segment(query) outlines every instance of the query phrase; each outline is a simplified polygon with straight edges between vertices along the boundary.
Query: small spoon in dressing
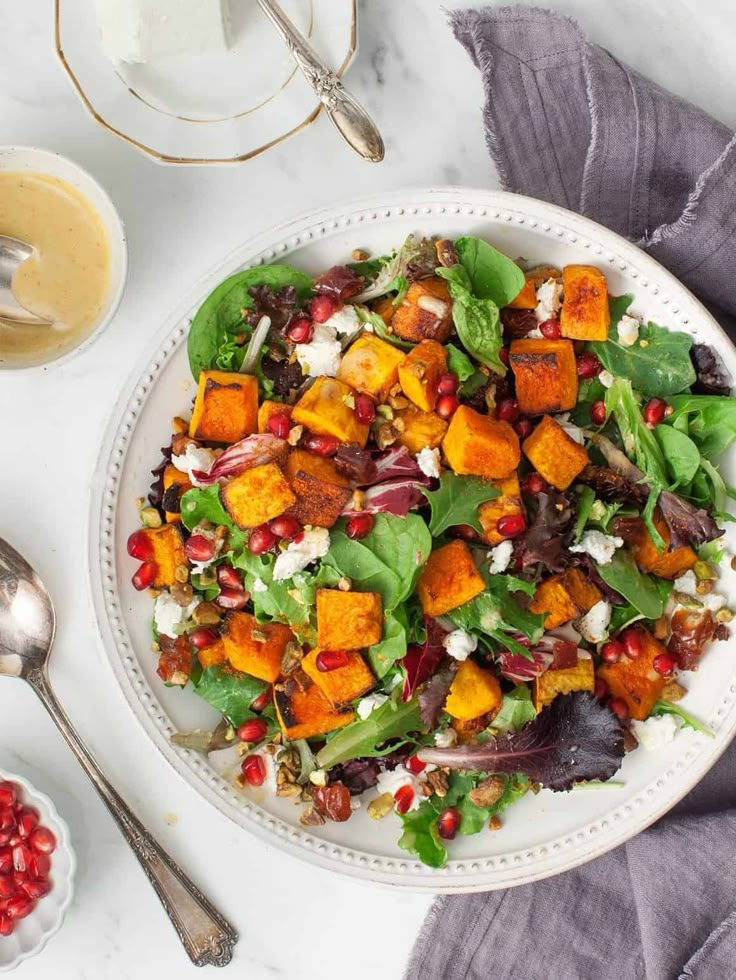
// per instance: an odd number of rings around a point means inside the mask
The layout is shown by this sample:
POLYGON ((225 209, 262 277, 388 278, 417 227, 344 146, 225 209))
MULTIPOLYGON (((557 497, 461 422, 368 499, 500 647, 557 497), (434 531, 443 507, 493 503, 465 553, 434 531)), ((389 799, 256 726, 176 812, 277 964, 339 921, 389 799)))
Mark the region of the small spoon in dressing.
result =
POLYGON ((40 325, 49 324, 49 321, 39 317, 21 305, 16 298, 13 292, 12 285, 13 277, 19 266, 32 256, 34 251, 33 247, 19 240, 8 236, 0 235, 0 317, 21 323, 40 325))

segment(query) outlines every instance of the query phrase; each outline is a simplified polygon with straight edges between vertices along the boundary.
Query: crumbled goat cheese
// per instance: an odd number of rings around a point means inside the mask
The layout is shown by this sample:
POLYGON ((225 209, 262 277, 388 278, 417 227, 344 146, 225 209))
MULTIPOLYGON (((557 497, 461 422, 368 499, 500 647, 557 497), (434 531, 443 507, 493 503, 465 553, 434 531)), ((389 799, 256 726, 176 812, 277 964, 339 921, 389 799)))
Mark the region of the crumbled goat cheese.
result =
POLYGON ((633 732, 639 743, 645 750, 656 750, 672 741, 678 733, 682 721, 674 715, 651 716, 644 721, 632 720, 631 725, 633 732))
POLYGON ((358 703, 356 709, 356 713, 361 720, 365 720, 371 713, 385 703, 389 699, 385 694, 375 693, 362 698, 358 703))
POLYGON ((429 477, 440 478, 440 453, 438 448, 432 449, 426 446, 417 454, 416 459, 418 465, 423 474, 429 477))
POLYGON ((611 372, 607 370, 603 370, 598 374, 598 379, 603 386, 607 389, 611 387, 615 380, 614 376, 611 372))
POLYGON ((268 591, 268 587, 264 581, 258 576, 254 581, 252 585, 252 592, 260 593, 268 591))
POLYGON ((539 339, 544 337, 539 327, 535 327, 526 333, 525 337, 528 339, 539 339))
POLYGON ((303 570, 313 561, 324 556, 328 551, 330 543, 329 532, 324 528, 307 528, 300 540, 290 542, 286 550, 279 554, 274 565, 273 574, 273 581, 280 581, 292 578, 297 573, 303 570))
POLYGON ((597 564, 606 565, 610 563, 616 550, 624 545, 623 538, 608 535, 596 530, 588 530, 583 535, 579 544, 570 546, 569 550, 574 553, 588 553, 597 564))
POLYGON ((719 593, 713 592, 702 595, 697 592, 697 588, 698 581, 693 571, 689 570, 674 581, 674 593, 681 593, 693 597, 702 603, 703 608, 712 612, 717 611, 725 605, 726 601, 725 597, 719 593))
POLYGON ((538 287, 536 292, 537 304, 535 311, 535 315, 538 322, 543 322, 549 319, 556 318, 561 307, 562 285, 554 279, 551 278, 538 287))
POLYGON ((181 607, 168 592, 162 592, 157 596, 154 608, 154 623, 159 634, 174 638, 179 635, 176 631, 175 627, 189 620, 194 610, 201 600, 196 597, 188 607, 181 607))
POLYGON ((570 421, 570 413, 561 413, 554 417, 559 424, 571 439, 580 445, 584 445, 584 435, 582 429, 570 421))
POLYGON ((388 793, 393 797, 402 786, 410 785, 414 791, 414 795, 408 809, 413 810, 418 808, 423 797, 418 780, 402 766, 398 765, 394 770, 380 773, 376 787, 378 795, 388 793))
POLYGON ((354 306, 347 304, 332 314, 332 315, 322 326, 334 330, 337 335, 345 335, 350 336, 360 329, 361 323, 356 310, 354 306))
POLYGON ((511 561, 513 550, 513 542, 510 540, 505 540, 489 551, 488 555, 491 559, 490 568, 489 567, 490 574, 501 574, 507 569, 511 561))
POLYGON ((434 742, 436 747, 443 748, 451 747, 456 744, 457 739, 457 735, 454 729, 450 728, 434 732, 434 742))
POLYGON ((625 314, 618 323, 618 338, 619 342, 622 346, 629 347, 633 346, 638 339, 640 323, 637 319, 627 314, 625 314))
POLYGON ((588 642, 596 644, 602 641, 606 637, 612 614, 611 604, 604 599, 594 604, 591 608, 575 625, 576 629, 588 642))
POLYGON ((311 377, 324 376, 335 377, 341 360, 342 348, 335 329, 330 327, 326 324, 315 324, 312 338, 309 343, 295 345, 295 351, 297 359, 304 373, 311 377))
POLYGON ((193 477, 193 471, 209 472, 216 458, 211 450, 188 443, 184 455, 172 455, 171 462, 179 471, 186 473, 194 486, 203 486, 193 477))
POLYGON ((448 654, 454 659, 458 661, 465 661, 472 652, 477 648, 478 640, 476 636, 463 629, 456 629, 444 636, 443 645, 448 654))

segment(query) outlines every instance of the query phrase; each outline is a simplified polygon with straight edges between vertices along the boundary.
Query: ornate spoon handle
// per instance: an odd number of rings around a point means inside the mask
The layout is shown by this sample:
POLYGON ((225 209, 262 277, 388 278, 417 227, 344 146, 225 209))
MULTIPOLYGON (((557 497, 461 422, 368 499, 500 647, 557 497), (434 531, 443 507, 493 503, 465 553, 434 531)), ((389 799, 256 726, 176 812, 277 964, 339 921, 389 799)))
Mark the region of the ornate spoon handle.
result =
POLYGON ((198 966, 208 965, 223 966, 230 962, 238 934, 167 854, 131 811, 106 778, 82 742, 56 697, 45 672, 39 667, 26 677, 49 712, 127 840, 157 893, 192 962, 198 966))
POLYGON ((384 156, 384 144, 379 131, 367 113, 349 92, 345 90, 339 78, 320 58, 304 37, 284 13, 275 0, 258 0, 261 7, 288 46, 298 66, 324 106, 329 117, 346 142, 361 156, 372 162, 380 162, 384 156))

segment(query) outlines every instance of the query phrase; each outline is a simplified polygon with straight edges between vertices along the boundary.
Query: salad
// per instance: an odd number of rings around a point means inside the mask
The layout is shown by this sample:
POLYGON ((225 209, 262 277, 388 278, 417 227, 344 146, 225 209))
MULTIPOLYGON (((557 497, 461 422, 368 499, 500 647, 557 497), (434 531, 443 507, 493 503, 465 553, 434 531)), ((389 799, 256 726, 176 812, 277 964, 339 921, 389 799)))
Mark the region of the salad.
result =
POLYGON ((178 733, 174 743, 207 753, 214 768, 242 787, 263 786, 301 806, 302 825, 347 820, 362 802, 371 818, 396 820, 400 846, 433 867, 445 864, 448 840, 502 827, 501 814, 528 793, 598 784, 614 777, 626 752, 663 744, 683 726, 708 730, 678 704, 711 641, 727 639, 731 614, 717 588, 728 499, 736 495, 720 475, 715 461, 736 439, 736 404, 719 354, 688 336, 638 318, 634 296, 609 296, 604 272, 588 265, 525 267, 476 237, 435 240, 409 238, 399 250, 374 259, 356 250, 350 262, 313 276, 282 264, 239 271, 214 289, 191 322, 187 354, 198 387, 190 418, 177 418, 127 550, 139 562, 132 583, 153 596, 153 645, 163 683, 192 690, 223 714, 215 731, 178 733))

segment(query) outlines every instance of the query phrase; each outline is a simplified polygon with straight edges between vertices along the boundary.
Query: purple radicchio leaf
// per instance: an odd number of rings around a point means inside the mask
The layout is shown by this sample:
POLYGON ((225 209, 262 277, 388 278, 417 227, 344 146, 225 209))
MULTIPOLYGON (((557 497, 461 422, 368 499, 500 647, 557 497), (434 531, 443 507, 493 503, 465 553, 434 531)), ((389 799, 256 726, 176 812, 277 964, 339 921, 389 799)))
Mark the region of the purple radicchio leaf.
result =
POLYGON ((394 446, 374 456, 377 469, 373 483, 378 483, 394 477, 422 477, 422 472, 416 460, 405 446, 394 446))
POLYGON ((329 269, 314 280, 313 287, 314 291, 321 294, 330 296, 342 304, 360 292, 363 284, 363 279, 347 266, 338 266, 329 269))
POLYGON ((362 447, 357 443, 340 444, 337 450, 334 460, 337 469, 353 483, 358 486, 366 486, 375 482, 377 473, 377 466, 371 451, 362 447))
POLYGON ((727 396, 731 395, 732 382, 727 370, 718 352, 708 344, 694 344, 689 353, 697 374, 697 380, 693 388, 694 393, 727 396))
POLYGON ((285 458, 288 448, 286 441, 270 433, 259 433, 248 436, 230 446, 216 459, 208 472, 195 470, 191 473, 199 485, 208 486, 223 478, 233 476, 251 468, 285 458))
POLYGON ((454 675, 452 671, 448 669, 435 674, 428 682, 422 691, 418 694, 419 711, 422 722, 431 730, 437 727, 454 675))
MULTIPOLYGON (((419 488, 423 486, 428 488, 431 484, 430 478, 422 476, 421 478, 395 479, 369 487, 362 492, 361 506, 360 510, 372 513, 388 513, 398 516, 405 517, 411 509, 415 509, 425 503, 426 499, 419 488)), ((343 514, 347 516, 351 516, 359 512, 354 508, 352 498, 343 514)))
POLYGON ((577 782, 587 780, 608 780, 618 771, 624 755, 624 733, 619 719, 590 692, 577 691, 557 696, 554 701, 517 732, 506 732, 481 744, 474 743, 450 748, 421 748, 418 754, 421 760, 441 767, 491 773, 523 773, 531 779, 554 791, 569 790, 577 782))
POLYGON ((517 569, 523 569, 535 564, 541 564, 552 572, 558 572, 565 567, 567 557, 563 545, 563 538, 571 526, 573 515, 568 496, 551 489, 547 493, 541 492, 536 495, 537 511, 533 520, 523 535, 514 540, 514 555, 517 569))
POLYGON ((402 661, 405 672, 405 677, 402 693, 402 700, 407 703, 413 696, 418 687, 430 678, 438 668, 445 654, 443 642, 447 632, 436 619, 425 616, 424 620, 426 639, 424 644, 414 644, 410 645, 402 661))
POLYGON ((502 675, 517 684, 531 681, 546 671, 550 666, 554 658, 552 651, 538 646, 529 651, 532 659, 527 656, 507 650, 501 651, 496 658, 502 675))

